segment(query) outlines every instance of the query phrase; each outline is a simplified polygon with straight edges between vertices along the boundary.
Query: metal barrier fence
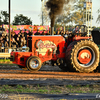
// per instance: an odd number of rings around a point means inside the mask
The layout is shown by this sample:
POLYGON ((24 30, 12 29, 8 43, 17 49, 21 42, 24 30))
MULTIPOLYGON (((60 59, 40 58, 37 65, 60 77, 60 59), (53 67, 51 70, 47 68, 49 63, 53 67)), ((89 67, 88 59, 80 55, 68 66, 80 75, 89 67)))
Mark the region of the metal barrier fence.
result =
MULTIPOLYGON (((0 58, 4 58, 5 59, 10 57, 9 47, 1 47, 0 50, 0 58)), ((17 48, 11 47, 12 51, 16 51, 17 48)))
POLYGON ((29 52, 29 47, 23 47, 25 48, 19 47, 21 48, 11 47, 9 50, 9 47, 1 47, 0 50, 0 58, 5 58, 5 59, 10 57, 11 50, 12 51, 21 51, 26 52, 24 51, 29 52))
MULTIPOLYGON (((1 47, 0 49, 0 53, 9 53, 9 47, 1 47)), ((11 47, 12 51, 16 51, 17 48, 13 47, 11 47)))

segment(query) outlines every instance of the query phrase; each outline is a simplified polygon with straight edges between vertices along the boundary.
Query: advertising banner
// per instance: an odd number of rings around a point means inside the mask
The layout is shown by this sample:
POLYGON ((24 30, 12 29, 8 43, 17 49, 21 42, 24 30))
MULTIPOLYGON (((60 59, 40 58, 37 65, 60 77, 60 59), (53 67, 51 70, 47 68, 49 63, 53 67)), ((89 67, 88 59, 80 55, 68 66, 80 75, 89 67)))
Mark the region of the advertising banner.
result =
MULTIPOLYGON (((13 29, 16 33, 17 35, 21 29, 23 31, 27 30, 25 31, 32 30, 33 32, 34 34, 38 29, 40 32, 40 34, 43 30, 47 30, 45 31, 49 30, 49 25, 45 26, 39 26, 25 25, 11 25, 11 31, 13 29)), ((7 30, 8 32, 9 26, 10 25, 3 25, 3 29, 4 27, 6 31, 7 30)))

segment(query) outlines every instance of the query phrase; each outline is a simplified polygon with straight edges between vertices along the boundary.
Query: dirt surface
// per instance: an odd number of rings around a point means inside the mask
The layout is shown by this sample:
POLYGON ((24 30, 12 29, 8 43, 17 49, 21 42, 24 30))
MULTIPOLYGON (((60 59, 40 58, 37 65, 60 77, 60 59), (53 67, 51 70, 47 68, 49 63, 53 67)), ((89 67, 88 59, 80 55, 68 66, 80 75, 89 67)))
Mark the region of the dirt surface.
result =
POLYGON ((43 67, 39 70, 41 71, 34 72, 23 70, 17 66, 13 65, 15 66, 4 65, 2 66, 0 66, 0 85, 6 85, 4 84, 13 85, 19 84, 22 85, 28 85, 26 84, 33 85, 31 84, 36 85, 36 84, 45 85, 65 85, 69 84, 74 85, 81 84, 79 85, 94 84, 100 84, 100 73, 86 73, 70 72, 62 72, 60 68, 57 66, 51 66, 45 65, 47 66, 41 66, 43 67))
MULTIPOLYGON (((84 73, 62 72, 61 69, 56 66, 52 67, 53 66, 43 66, 40 70, 39 72, 32 72, 24 70, 23 70, 17 66, 12 66, 6 65, 8 66, 0 66, 0 83, 1 87, 3 85, 15 86, 19 84, 20 85, 25 86, 30 85, 35 86, 39 85, 40 86, 64 86, 69 85, 76 86, 81 85, 79 86, 84 86, 88 84, 89 85, 100 85, 100 73, 84 73), (41 72, 42 73, 42 77, 38 77, 36 76, 41 76, 41 72), (47 74, 51 77, 46 77, 46 75, 47 74), (3 71, 7 70, 6 71, 6 72, 3 71), (10 74, 9 72, 10 70, 10 74), (34 77, 35 75, 35 79, 34 77), (59 76, 60 75, 62 76, 59 76), (68 78, 65 78, 66 77, 68 78)), ((57 94, 59 95, 52 94, 54 95, 48 94, 42 94, 30 93, 28 94, 22 93, 18 94, 6 94, 8 95, 7 98, 4 98, 0 97, 0 100, 32 100, 47 100, 64 99, 96 99, 100 100, 99 95, 100 94, 80 94, 76 93, 72 94, 73 93, 63 94, 57 94)), ((0 94, 1 96, 3 95, 1 94, 0 94)))
MULTIPOLYGON (((46 66, 42 66, 40 70, 41 71, 52 71, 57 72, 55 71, 59 72, 63 72, 62 71, 58 66, 54 66, 44 65, 46 66)), ((3 69, 10 70, 8 69, 12 70, 10 69, 15 70, 15 69, 18 70, 24 70, 20 68, 16 65, 0 65, 0 69, 3 69)), ((27 70, 27 69, 26 68, 26 70, 27 70)))

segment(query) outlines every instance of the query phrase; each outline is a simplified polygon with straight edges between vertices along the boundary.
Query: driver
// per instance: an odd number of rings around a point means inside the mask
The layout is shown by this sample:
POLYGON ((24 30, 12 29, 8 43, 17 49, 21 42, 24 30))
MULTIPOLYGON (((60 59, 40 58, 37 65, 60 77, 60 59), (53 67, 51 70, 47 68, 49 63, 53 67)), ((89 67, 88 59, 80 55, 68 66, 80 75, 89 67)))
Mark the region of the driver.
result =
POLYGON ((79 30, 79 33, 81 33, 81 27, 79 30))
POLYGON ((75 32, 78 33, 79 29, 78 25, 75 29, 75 32))

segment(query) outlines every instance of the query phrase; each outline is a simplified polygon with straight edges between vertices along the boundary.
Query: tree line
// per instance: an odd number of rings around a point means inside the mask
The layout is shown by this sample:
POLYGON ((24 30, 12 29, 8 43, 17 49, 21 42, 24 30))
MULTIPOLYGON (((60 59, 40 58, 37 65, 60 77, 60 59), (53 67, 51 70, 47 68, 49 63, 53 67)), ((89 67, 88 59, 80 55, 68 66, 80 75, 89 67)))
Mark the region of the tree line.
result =
MULTIPOLYGON (((20 15, 16 14, 16 16, 15 16, 13 21, 12 24, 13 25, 32 25, 32 21, 31 18, 27 18, 29 17, 22 15, 24 14, 18 14, 20 15)), ((0 14, 0 25, 5 24, 7 24, 8 26, 9 22, 9 13, 8 15, 7 11, 1 11, 0 14)))

